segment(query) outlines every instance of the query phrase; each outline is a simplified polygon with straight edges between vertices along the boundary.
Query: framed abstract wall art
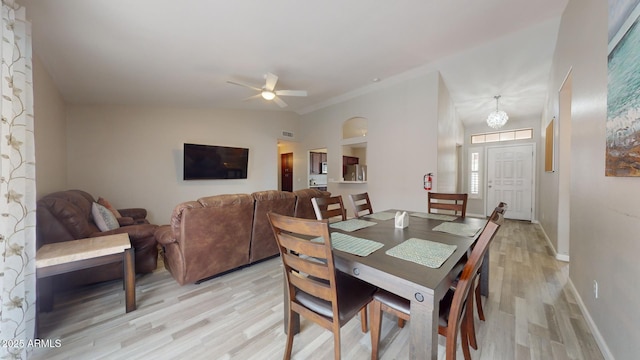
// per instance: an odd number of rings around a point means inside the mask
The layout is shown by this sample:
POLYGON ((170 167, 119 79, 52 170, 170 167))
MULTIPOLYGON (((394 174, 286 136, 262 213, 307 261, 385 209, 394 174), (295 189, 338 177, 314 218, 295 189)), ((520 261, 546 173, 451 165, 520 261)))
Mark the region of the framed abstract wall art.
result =
POLYGON ((609 0, 608 59, 608 81, 607 104, 606 137, 606 154, 605 175, 618 177, 625 176, 640 176, 640 23, 640 0, 609 0))

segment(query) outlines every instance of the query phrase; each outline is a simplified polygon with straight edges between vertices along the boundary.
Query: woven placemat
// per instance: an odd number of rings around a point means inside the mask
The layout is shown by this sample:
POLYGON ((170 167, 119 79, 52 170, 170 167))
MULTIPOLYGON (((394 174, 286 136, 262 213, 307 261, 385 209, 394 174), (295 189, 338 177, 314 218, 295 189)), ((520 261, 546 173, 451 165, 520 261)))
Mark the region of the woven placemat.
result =
MULTIPOLYGON (((332 248, 337 250, 364 257, 383 247, 384 244, 374 241, 356 237, 346 234, 334 232, 331 235, 332 248)), ((323 238, 320 237, 310 240, 314 242, 323 242, 323 238)))
POLYGON ((342 221, 330 224, 330 227, 344 231, 350 232, 354 231, 371 226, 376 225, 377 223, 369 221, 358 219, 348 219, 350 220, 342 221))
POLYGON ((458 223, 454 223, 444 222, 433 228, 432 230, 437 231, 444 232, 456 235, 463 236, 472 237, 476 235, 482 228, 482 226, 473 225, 458 223))
POLYGON ((385 212, 376 212, 378 213, 369 214, 364 217, 382 221, 390 220, 395 218, 395 213, 385 212))
POLYGON ((457 216, 441 214, 426 213, 420 212, 414 212, 409 215, 412 216, 436 220, 451 221, 455 220, 458 218, 457 216))
POLYGON ((386 251, 386 254, 398 258, 432 268, 439 268, 455 251, 457 247, 456 245, 450 245, 432 241, 414 238, 411 238, 386 251))

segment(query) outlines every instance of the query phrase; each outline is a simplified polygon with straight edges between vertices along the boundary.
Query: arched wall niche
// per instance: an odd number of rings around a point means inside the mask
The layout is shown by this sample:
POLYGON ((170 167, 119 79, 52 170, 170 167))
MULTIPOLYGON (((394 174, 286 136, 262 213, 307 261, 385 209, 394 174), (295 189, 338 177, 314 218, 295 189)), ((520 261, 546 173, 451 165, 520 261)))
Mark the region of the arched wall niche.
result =
POLYGON ((366 136, 368 131, 367 124, 367 119, 363 117, 353 117, 348 119, 343 122, 342 131, 342 139, 348 139, 362 137, 366 136))

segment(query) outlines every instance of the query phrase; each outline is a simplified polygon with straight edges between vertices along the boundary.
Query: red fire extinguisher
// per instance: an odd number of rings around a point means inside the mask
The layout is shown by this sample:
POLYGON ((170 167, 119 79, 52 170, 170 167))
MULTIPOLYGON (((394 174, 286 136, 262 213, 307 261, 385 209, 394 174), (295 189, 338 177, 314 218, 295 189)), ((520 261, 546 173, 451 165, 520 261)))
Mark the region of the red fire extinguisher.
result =
POLYGON ((423 181, 424 185, 424 189, 428 191, 432 190, 432 187, 433 173, 429 173, 425 175, 424 174, 423 181))

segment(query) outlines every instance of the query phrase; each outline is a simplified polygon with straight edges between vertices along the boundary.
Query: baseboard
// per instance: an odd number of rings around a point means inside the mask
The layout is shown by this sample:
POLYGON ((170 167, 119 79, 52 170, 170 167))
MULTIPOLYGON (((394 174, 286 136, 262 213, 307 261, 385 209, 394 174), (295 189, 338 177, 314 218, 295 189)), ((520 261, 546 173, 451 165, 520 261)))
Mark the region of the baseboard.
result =
POLYGON ((580 309, 588 325, 603 356, 605 360, 616 360, 608 347, 606 343, 589 312, 586 307, 581 297, 570 278, 568 278, 568 284, 571 291, 572 291, 580 309))
MULTIPOLYGON (((570 277, 569 276, 567 283, 571 291, 572 291, 580 309, 588 325, 605 360, 615 360, 606 343, 584 303, 580 295, 574 285, 570 277)), ((553 252, 556 259, 560 261, 569 262, 569 255, 558 254, 550 239, 544 230, 544 228, 540 224, 540 228, 545 238, 553 252)))
POLYGON ((554 256, 557 260, 565 262, 569 262, 570 260, 570 256, 565 254, 561 254, 557 253, 556 249, 548 236, 545 231, 543 226, 539 223, 537 224, 540 224, 540 228, 546 240, 553 252, 554 256))

